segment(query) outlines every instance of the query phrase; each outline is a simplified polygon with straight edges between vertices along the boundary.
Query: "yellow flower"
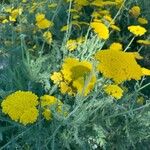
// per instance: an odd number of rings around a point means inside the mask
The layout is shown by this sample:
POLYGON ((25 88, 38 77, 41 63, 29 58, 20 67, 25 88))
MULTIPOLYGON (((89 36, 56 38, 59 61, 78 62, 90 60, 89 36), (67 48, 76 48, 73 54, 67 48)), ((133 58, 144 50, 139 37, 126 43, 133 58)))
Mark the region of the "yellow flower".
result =
POLYGON ((138 96, 137 103, 137 104, 142 105, 144 104, 144 97, 140 96, 139 98, 138 96))
POLYGON ((112 17, 110 16, 112 15, 106 15, 102 18, 106 21, 108 21, 108 23, 115 24, 115 23, 112 17))
POLYGON ((74 51, 77 47, 77 42, 78 41, 74 40, 71 39, 67 41, 66 48, 70 51, 74 51))
POLYGON ((138 25, 134 26, 134 25, 131 26, 130 27, 129 25, 128 30, 136 36, 140 36, 144 35, 147 31, 145 28, 138 25))
POLYGON ((46 95, 40 97, 41 101, 41 106, 43 107, 52 105, 56 104, 57 100, 54 96, 46 95))
POLYGON ((119 7, 123 4, 124 0, 115 0, 117 6, 119 6, 119 7))
POLYGON ((36 16, 36 24, 39 29, 45 29, 53 26, 53 22, 52 22, 45 18, 45 14, 41 14, 39 12, 36 16))
POLYGON ((52 81, 53 79, 54 84, 59 84, 61 80, 62 82, 63 79, 62 74, 59 72, 54 72, 50 78, 52 81))
POLYGON ((69 95, 74 95, 74 92, 73 92, 71 87, 68 85, 70 83, 66 81, 62 82, 64 81, 60 82, 59 88, 60 86, 60 91, 62 94, 66 94, 67 93, 69 95))
POLYGON ((98 61, 100 62, 98 66, 98 70, 102 73, 104 77, 111 79, 117 83, 121 83, 125 81, 133 79, 138 80, 143 76, 142 70, 140 66, 140 65, 137 64, 136 59, 141 59, 140 55, 137 53, 131 52, 127 52, 116 50, 108 49, 110 50, 101 50, 97 52, 95 56, 98 61))
POLYGON ((145 45, 150 45, 150 40, 138 40, 137 43, 145 45))
POLYGON ((53 96, 47 95, 45 95, 40 98, 41 100, 41 106, 44 110, 43 109, 43 113, 42 113, 46 120, 51 120, 52 118, 52 113, 51 108, 55 106, 58 113, 63 114, 63 112, 62 107, 63 103, 55 97, 53 96))
MULTIPOLYGON (((60 71, 62 75, 62 81, 59 82, 59 85, 61 93, 65 94, 66 93, 70 95, 74 95, 78 93, 81 94, 81 93, 85 96, 93 89, 96 82, 96 77, 92 71, 93 69, 93 67, 91 63, 87 61, 79 61, 78 59, 69 57, 65 59, 61 69, 60 71)), ((54 80, 55 84, 56 83, 55 80, 54 80)))
POLYGON ((69 51, 73 51, 80 45, 85 41, 85 38, 81 36, 82 37, 77 38, 76 40, 74 39, 75 40, 72 39, 68 40, 66 46, 66 47, 69 51))
POLYGON ((6 19, 5 19, 1 22, 4 24, 10 22, 6 19))
POLYGON ((116 5, 116 2, 107 1, 95 0, 91 3, 91 5, 99 7, 109 6, 112 5, 116 5))
POLYGON ((49 44, 51 44, 52 40, 52 35, 50 31, 46 31, 45 33, 44 31, 43 37, 45 41, 49 44))
POLYGON ((15 22, 18 16, 22 14, 23 10, 22 8, 18 8, 13 10, 10 12, 9 20, 15 22))
POLYGON ((78 5, 85 6, 87 6, 89 4, 88 0, 74 0, 74 3, 78 5))
POLYGON ((139 23, 143 25, 148 24, 148 20, 146 18, 140 17, 139 16, 138 21, 139 23))
POLYGON ((16 91, 16 92, 11 94, 3 100, 1 106, 2 104, 2 112, 9 115, 9 116, 12 120, 17 121, 25 125, 29 124, 30 123, 34 123, 37 119, 38 115, 38 111, 36 107, 38 104, 38 98, 34 93, 27 91, 16 91))
POLYGON ((24 111, 23 115, 20 117, 20 123, 24 124, 25 125, 30 123, 34 123, 36 121, 39 114, 39 112, 37 108, 33 107, 34 108, 30 108, 24 111))
POLYGON ((108 86, 104 87, 104 91, 109 95, 113 97, 118 100, 123 96, 123 90, 117 85, 112 85, 114 84, 110 85, 106 85, 108 86))
POLYGON ((43 112, 44 113, 42 113, 46 120, 52 120, 52 113, 50 109, 45 108, 43 112))
POLYGON ((109 31, 106 25, 100 22, 93 22, 92 21, 91 26, 94 30, 95 33, 97 33, 99 38, 106 40, 109 38, 109 31))
POLYGON ((111 44, 109 48, 109 49, 114 50, 122 51, 123 49, 122 44, 118 43, 115 43, 115 42, 111 44))
POLYGON ((140 7, 138 6, 133 6, 129 11, 129 12, 132 16, 137 17, 140 15, 141 11, 140 7))

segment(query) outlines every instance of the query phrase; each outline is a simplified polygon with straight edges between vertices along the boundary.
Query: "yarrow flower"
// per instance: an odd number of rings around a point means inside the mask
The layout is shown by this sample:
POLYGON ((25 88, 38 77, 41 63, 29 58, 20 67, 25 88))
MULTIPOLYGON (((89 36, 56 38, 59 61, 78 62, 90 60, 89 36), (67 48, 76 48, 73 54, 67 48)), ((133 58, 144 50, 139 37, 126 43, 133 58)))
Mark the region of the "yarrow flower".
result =
POLYGON ((109 32, 108 27, 104 24, 100 22, 93 22, 90 24, 91 28, 93 28, 95 33, 97 34, 100 39, 102 39, 107 40, 109 37, 109 32))
POLYGON ((36 24, 39 29, 45 29, 53 26, 53 22, 52 22, 45 18, 45 14, 39 13, 37 14, 36 15, 36 24))
POLYGON ((104 87, 104 91, 109 95, 113 97, 118 100, 123 96, 123 91, 118 85, 112 84, 113 85, 108 85, 104 87))
MULTIPOLYGON (((53 96, 47 95, 42 96, 40 97, 41 101, 41 106, 43 109, 43 113, 42 113, 46 120, 51 120, 52 118, 52 113, 51 108, 54 107, 55 107, 57 112, 62 115, 63 115, 63 111, 62 107, 63 103, 55 97, 53 96)), ((66 116, 66 111, 65 114, 66 116)))
POLYGON ((52 40, 52 35, 50 31, 47 31, 43 33, 43 37, 47 44, 51 44, 52 40))
POLYGON ((144 25, 148 24, 148 20, 146 18, 140 17, 139 16, 138 21, 141 25, 144 25))
POLYGON ((150 40, 137 40, 137 43, 145 45, 150 45, 150 40))
POLYGON ((133 79, 138 80, 142 79, 141 78, 144 74, 141 66, 137 64, 136 59, 140 59, 142 58, 138 53, 134 52, 128 52, 120 51, 112 49, 107 49, 109 50, 101 50, 96 53, 95 58, 100 62, 98 65, 98 70, 102 73, 104 77, 111 79, 116 83, 118 84, 123 82, 126 81, 133 79))
POLYGON ((77 41, 72 39, 70 39, 69 41, 68 39, 66 46, 69 51, 74 51, 77 47, 77 41))
POLYGON ((58 84, 60 88, 61 93, 65 94, 66 93, 70 95, 74 95, 78 93, 86 95, 92 90, 96 81, 96 77, 92 71, 93 67, 91 63, 87 61, 79 61, 78 59, 69 57, 65 59, 61 69, 60 72, 54 72, 52 76, 51 75, 51 80, 53 80, 53 82, 58 84), (57 80, 60 79, 59 81, 57 80))
POLYGON ((144 35, 147 31, 145 28, 138 25, 133 25, 131 26, 130 27, 129 25, 128 30, 136 36, 140 36, 144 35))
POLYGON ((1 105, 2 107, 2 111, 4 114, 8 114, 11 119, 17 122, 19 122, 25 125, 36 122, 37 118, 39 114, 38 109, 36 107, 38 104, 38 96, 33 93, 29 91, 17 91, 13 93, 6 97, 7 98, 3 100, 1 105))
POLYGON ((80 37, 76 39, 69 39, 66 44, 66 48, 70 51, 74 51, 77 47, 83 43, 85 39, 83 38, 85 37, 80 36, 82 37, 80 37))
POLYGON ((109 48, 109 49, 114 50, 122 51, 123 49, 122 44, 118 43, 115 43, 115 42, 111 44, 109 48))
POLYGON ((13 7, 8 7, 3 10, 8 13, 9 13, 9 21, 15 22, 16 21, 18 16, 22 14, 23 10, 21 7, 19 8, 14 9, 13 7))
POLYGON ((130 14, 134 17, 138 17, 140 15, 141 11, 141 10, 139 6, 133 6, 129 11, 130 14))

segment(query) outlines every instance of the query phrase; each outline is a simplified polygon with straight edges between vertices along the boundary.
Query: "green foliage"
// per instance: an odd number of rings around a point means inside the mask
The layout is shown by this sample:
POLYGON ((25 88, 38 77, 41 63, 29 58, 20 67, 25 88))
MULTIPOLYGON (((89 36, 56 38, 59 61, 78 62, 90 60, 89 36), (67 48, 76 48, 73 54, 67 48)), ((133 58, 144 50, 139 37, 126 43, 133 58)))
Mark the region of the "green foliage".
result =
MULTIPOLYGON (((60 0, 57 7, 49 13, 47 6, 46 8, 40 7, 46 11, 49 17, 53 19, 56 25, 52 30, 55 39, 51 45, 46 44, 41 37, 41 32, 34 35, 29 34, 31 29, 22 34, 14 32, 9 25, 4 30, 0 23, 0 35, 2 39, 0 42, 0 96, 1 102, 6 96, 15 91, 20 90, 27 90, 35 92, 39 96, 46 94, 55 95, 64 102, 64 110, 68 111, 67 116, 62 116, 54 109, 52 109, 53 117, 51 121, 47 121, 40 116, 35 124, 25 126, 13 121, 1 112, 0 113, 0 121, 1 125, 0 130, 0 150, 7 149, 13 150, 14 149, 30 150, 34 149, 53 150, 102 150, 128 150, 132 149, 139 150, 149 150, 150 130, 150 100, 148 95, 144 95, 145 100, 143 105, 137 103, 137 97, 143 93, 142 90, 149 85, 149 80, 140 81, 133 85, 129 84, 129 90, 120 101, 116 101, 112 97, 108 96, 101 90, 104 84, 111 81, 101 78, 98 80, 94 89, 88 96, 84 97, 82 95, 70 96, 61 94, 58 87, 50 81, 50 75, 55 71, 59 70, 64 58, 67 56, 77 56, 81 59, 90 59, 96 51, 109 44, 98 40, 97 37, 89 33, 85 33, 87 41, 77 48, 81 53, 71 53, 66 50, 65 43, 69 36, 73 35, 77 36, 83 33, 78 32, 77 35, 73 32, 65 34, 59 31, 63 25, 67 24, 66 19, 69 15, 64 11, 70 7, 65 5, 64 1, 60 0), (33 49, 34 45, 37 45, 36 49, 33 49), (63 37, 64 39, 63 43, 61 43, 63 37), (93 38, 88 39, 89 36, 93 38)), ((129 18, 127 14, 121 12, 117 20, 122 27, 125 24, 129 25, 131 21, 121 18, 129 18)), ((119 40, 127 44, 130 38, 126 34, 126 30, 122 33, 124 38, 119 40)), ((10 4, 18 1, 3 0, 0 5, 1 10, 6 4, 10 4)), ((126 9, 133 4, 133 0, 127 3, 126 9)), ((117 39, 120 36, 116 34, 117 39)), ((49 0, 48 2, 53 2, 49 0)))

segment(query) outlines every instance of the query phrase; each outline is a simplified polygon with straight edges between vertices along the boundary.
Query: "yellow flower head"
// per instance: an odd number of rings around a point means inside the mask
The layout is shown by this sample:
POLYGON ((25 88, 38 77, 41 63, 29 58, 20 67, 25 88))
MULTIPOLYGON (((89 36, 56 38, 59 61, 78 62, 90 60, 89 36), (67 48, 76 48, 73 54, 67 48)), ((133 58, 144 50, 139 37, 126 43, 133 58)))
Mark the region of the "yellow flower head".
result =
POLYGON ((122 44, 118 43, 112 43, 109 48, 109 49, 114 50, 122 51, 123 49, 122 44))
POLYGON ((116 2, 108 1, 94 0, 91 4, 91 5, 99 7, 103 7, 107 6, 116 5, 116 2))
POLYGON ((117 85, 106 85, 108 86, 104 87, 104 91, 109 95, 113 97, 118 100, 123 96, 123 90, 117 85))
POLYGON ((137 53, 127 52, 116 50, 108 49, 110 50, 101 50, 97 52, 95 56, 98 61, 100 62, 98 66, 98 70, 102 73, 104 77, 111 79, 117 83, 121 83, 125 81, 133 79, 138 80, 143 76, 142 70, 140 66, 137 64, 136 59, 141 59, 140 55, 137 53))
POLYGON ((150 40, 137 40, 137 43, 145 45, 150 45, 150 40))
POLYGON ((99 35, 97 36, 102 39, 107 40, 109 37, 109 31, 106 25, 100 22, 92 22, 90 26, 92 27, 90 28, 93 28, 95 33, 99 35))
POLYGON ((133 25, 131 26, 130 27, 129 25, 128 30, 136 36, 140 36, 144 35, 147 31, 145 28, 138 25, 134 25, 136 26, 133 25))
POLYGON ((142 25, 148 24, 148 20, 146 18, 140 17, 138 18, 138 22, 142 25))
POLYGON ((44 31, 43 37, 45 41, 49 44, 51 44, 52 40, 52 35, 50 31, 46 31, 45 33, 44 31))
POLYGON ((13 9, 10 13, 9 20, 15 22, 18 16, 22 14, 23 10, 22 8, 16 8, 18 9, 13 9))
POLYGON ((133 6, 129 11, 129 12, 132 16, 137 17, 140 15, 141 11, 140 7, 138 6, 133 6))
POLYGON ((53 22, 52 22, 45 18, 45 14, 41 14, 39 13, 37 14, 36 15, 36 24, 39 29, 45 29, 53 26, 53 22))
POLYGON ((63 103, 55 97, 53 96, 47 95, 45 95, 40 98, 41 100, 41 106, 44 110, 43 113, 42 113, 46 120, 51 120, 52 118, 52 113, 50 109, 51 107, 56 106, 56 108, 57 112, 62 114, 63 112, 62 107, 63 103))
POLYGON ((78 41, 74 40, 71 39, 67 41, 66 48, 70 51, 74 51, 77 47, 77 42, 78 41))
MULTIPOLYGON (((95 76, 92 72, 93 67, 91 63, 87 61, 79 61, 78 59, 69 57, 65 59, 61 69, 60 71, 62 75, 62 80, 59 80, 59 84, 60 90, 64 95, 66 93, 70 95, 74 95, 78 93, 80 93, 80 95, 83 91, 84 95, 86 95, 92 90, 96 81, 96 77, 95 76), (88 80, 88 81, 86 84, 85 82, 89 76, 91 76, 88 80)), ((56 79, 52 77, 51 79, 56 83, 57 79, 55 80, 56 79)))
POLYGON ((27 91, 16 91, 16 92, 11 94, 3 100, 1 106, 2 104, 2 112, 9 115, 9 116, 12 120, 17 121, 25 125, 30 123, 34 123, 37 119, 38 115, 38 111, 36 107, 38 104, 38 98, 34 93, 27 91))
POLYGON ((74 0, 74 3, 81 6, 87 6, 89 4, 88 0, 74 0))

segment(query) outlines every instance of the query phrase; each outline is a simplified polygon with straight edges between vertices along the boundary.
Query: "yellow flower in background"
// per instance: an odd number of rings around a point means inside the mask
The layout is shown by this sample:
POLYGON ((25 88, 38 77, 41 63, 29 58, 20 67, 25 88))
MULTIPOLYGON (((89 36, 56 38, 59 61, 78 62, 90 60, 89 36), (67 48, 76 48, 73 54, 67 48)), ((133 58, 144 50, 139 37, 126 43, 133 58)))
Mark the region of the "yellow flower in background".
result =
POLYGON ((80 37, 76 39, 69 39, 67 42, 66 47, 69 51, 73 51, 77 49, 78 46, 82 44, 85 40, 85 38, 81 36, 82 37, 80 37))
POLYGON ((116 50, 109 49, 107 50, 101 50, 96 53, 95 58, 100 62, 98 66, 98 70, 102 73, 104 77, 111 79, 117 83, 117 84, 121 83, 125 81, 132 80, 130 79, 140 80, 143 75, 141 66, 137 64, 136 59, 141 59, 140 55, 138 53, 132 52, 127 52, 116 50))
POLYGON ((23 10, 22 8, 18 8, 13 10, 12 10, 9 17, 9 20, 15 22, 18 16, 22 14, 23 10))
POLYGON ((130 27, 129 25, 128 30, 136 36, 140 36, 144 35, 147 31, 145 28, 138 25, 133 25, 131 26, 130 27))
POLYGON ((63 110, 62 107, 63 103, 55 97, 53 96, 47 95, 43 95, 45 96, 41 96, 40 100, 41 98, 41 106, 43 109, 43 113, 42 113, 46 120, 51 120, 52 118, 52 113, 51 108, 54 107, 55 107, 57 112, 61 114, 63 114, 63 110))
POLYGON ((10 22, 6 19, 5 19, 1 22, 4 24, 10 22))
POLYGON ((116 5, 120 7, 123 3, 125 1, 123 0, 115 0, 116 5))
POLYGON ((129 12, 133 17, 137 17, 141 14, 141 10, 139 6, 133 6, 129 11, 129 12))
POLYGON ((71 39, 67 41, 66 48, 70 51, 74 51, 77 47, 77 42, 78 41, 74 40, 71 39))
POLYGON ((38 96, 33 93, 29 91, 17 91, 11 94, 3 100, 1 105, 2 107, 2 112, 9 115, 9 117, 13 120, 21 123, 25 125, 32 123, 33 123, 37 120, 38 114, 38 109, 36 107, 38 104, 38 96))
POLYGON ((39 13, 37 14, 36 15, 36 24, 39 29, 45 29, 53 26, 53 22, 52 22, 45 18, 45 14, 39 13))
POLYGON ((109 32, 108 27, 104 24, 100 22, 93 22, 90 24, 91 28, 93 28, 95 33, 97 34, 100 39, 102 39, 107 40, 109 37, 109 32))
POLYGON ((6 7, 4 10, 4 12, 9 13, 9 21, 15 22, 18 16, 22 14, 23 10, 23 8, 18 8, 14 9, 14 7, 6 7))
POLYGON ((123 49, 122 44, 120 43, 115 43, 115 42, 111 44, 109 48, 109 49, 114 50, 122 51, 123 49))
POLYGON ((150 45, 150 40, 137 40, 137 43, 145 45, 150 45))
POLYGON ((108 1, 94 0, 91 4, 91 5, 99 7, 111 6, 112 5, 113 6, 114 5, 115 7, 116 3, 117 2, 108 1))
POLYGON ((118 100, 121 99, 122 95, 123 97, 123 90, 117 85, 113 84, 111 85, 106 85, 108 86, 104 87, 104 91, 109 95, 113 97, 118 100))
POLYGON ((137 104, 142 105, 144 104, 144 98, 145 97, 141 96, 137 98, 137 104))
POLYGON ((46 120, 52 120, 52 113, 50 109, 46 108, 45 108, 42 114, 46 120))
POLYGON ((47 95, 42 96, 40 97, 41 103, 41 107, 49 106, 50 105, 54 105, 57 101, 57 99, 53 96, 47 95))
POLYGON ((81 6, 87 6, 89 4, 88 0, 74 0, 74 3, 81 6))
POLYGON ((140 17, 138 18, 138 22, 142 25, 148 24, 148 20, 146 18, 140 17))
POLYGON ((43 37, 46 42, 46 43, 51 44, 52 40, 52 35, 50 31, 47 31, 43 33, 43 37))
POLYGON ((106 15, 102 18, 112 24, 116 24, 115 23, 112 17, 110 16, 112 15, 106 15))

